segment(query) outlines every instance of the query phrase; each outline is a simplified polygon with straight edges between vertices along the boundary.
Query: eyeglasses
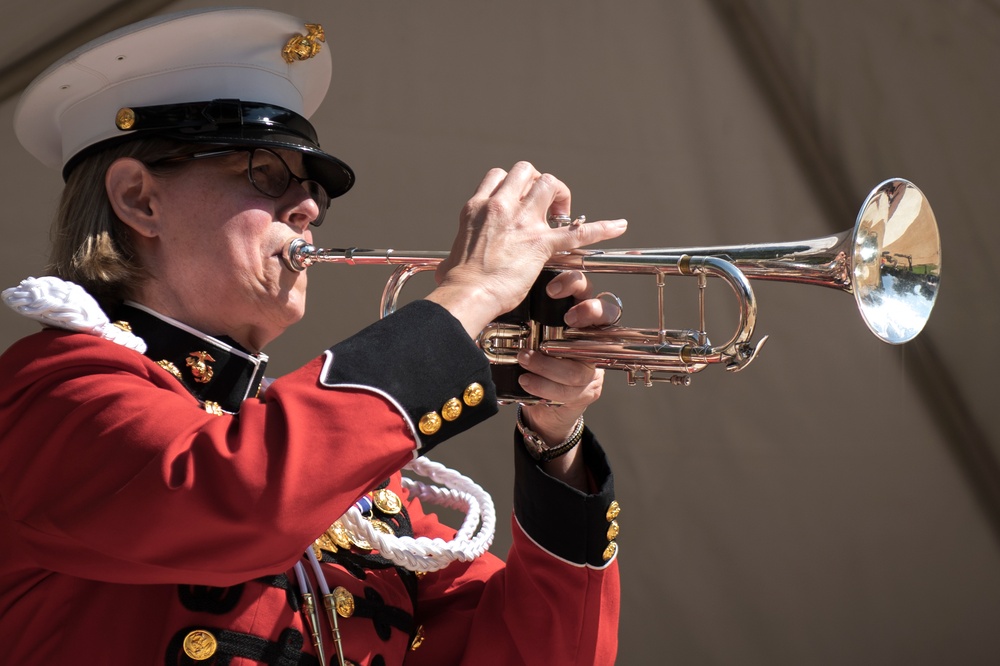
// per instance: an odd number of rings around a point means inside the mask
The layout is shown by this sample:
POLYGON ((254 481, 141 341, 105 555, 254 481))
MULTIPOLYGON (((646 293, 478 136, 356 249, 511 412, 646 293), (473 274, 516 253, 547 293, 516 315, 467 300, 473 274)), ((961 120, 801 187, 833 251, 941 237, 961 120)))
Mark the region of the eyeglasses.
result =
POLYGON ((243 152, 248 153, 248 179, 255 189, 266 196, 277 199, 284 195, 293 180, 302 186, 310 198, 318 205, 318 215, 310 224, 317 227, 322 224, 330 203, 330 198, 325 188, 315 180, 296 176, 287 164, 277 153, 265 148, 236 148, 220 150, 199 152, 160 160, 150 165, 220 157, 243 152))

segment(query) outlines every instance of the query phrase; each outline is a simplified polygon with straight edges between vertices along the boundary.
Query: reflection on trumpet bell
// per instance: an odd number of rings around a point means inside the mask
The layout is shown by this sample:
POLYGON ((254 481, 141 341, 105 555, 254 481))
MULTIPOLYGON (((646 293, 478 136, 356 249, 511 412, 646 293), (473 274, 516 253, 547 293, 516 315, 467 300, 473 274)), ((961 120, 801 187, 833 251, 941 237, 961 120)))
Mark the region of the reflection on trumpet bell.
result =
MULTIPOLYGON (((629 384, 661 382, 687 386, 690 375, 716 363, 736 372, 755 360, 766 337, 751 343, 758 310, 749 279, 773 280, 823 286, 853 293, 866 325, 879 339, 897 345, 916 338, 928 320, 940 285, 941 251, 937 224, 926 198, 911 182, 893 178, 878 185, 865 200, 853 229, 829 237, 787 243, 687 248, 637 248, 613 250, 579 250, 551 258, 546 270, 572 269, 595 273, 643 274, 654 276, 659 302, 657 328, 640 329, 617 326, 599 329, 572 329, 531 312, 513 323, 507 318, 489 325, 477 341, 494 366, 515 365, 518 351, 532 349, 554 356, 587 361, 607 369, 626 371, 629 384), (724 344, 713 346, 705 329, 704 287, 708 277, 718 278, 729 285, 738 301, 739 315, 736 330, 724 344), (662 301, 665 276, 694 276, 699 282, 700 321, 695 329, 667 329, 662 301)), ((394 312, 402 286, 416 273, 433 269, 448 256, 446 252, 317 248, 298 238, 287 245, 282 259, 290 270, 300 271, 316 263, 397 265, 382 294, 382 317, 394 312)))
MULTIPOLYGON (((940 281, 941 248, 937 222, 927 199, 915 185, 903 179, 889 179, 877 186, 869 195, 861 208, 854 227, 839 234, 807 241, 740 246, 685 248, 684 253, 724 257, 750 278, 826 286, 853 293, 866 324, 877 337, 892 344, 908 342, 918 335, 928 320, 936 299, 940 281)), ((649 256, 674 253, 677 249, 654 248, 625 250, 649 256)))

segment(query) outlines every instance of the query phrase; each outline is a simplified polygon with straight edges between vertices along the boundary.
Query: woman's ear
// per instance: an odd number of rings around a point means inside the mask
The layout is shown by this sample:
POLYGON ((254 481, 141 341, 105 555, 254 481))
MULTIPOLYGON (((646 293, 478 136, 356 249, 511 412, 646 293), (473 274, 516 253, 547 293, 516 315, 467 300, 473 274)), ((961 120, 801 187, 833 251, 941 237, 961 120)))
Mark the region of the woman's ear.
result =
POLYGON ((157 212, 159 207, 155 205, 157 183, 144 163, 133 158, 119 158, 112 163, 107 170, 105 178, 105 185, 109 200, 114 211, 120 220, 142 236, 152 238, 158 234, 160 220, 157 212))

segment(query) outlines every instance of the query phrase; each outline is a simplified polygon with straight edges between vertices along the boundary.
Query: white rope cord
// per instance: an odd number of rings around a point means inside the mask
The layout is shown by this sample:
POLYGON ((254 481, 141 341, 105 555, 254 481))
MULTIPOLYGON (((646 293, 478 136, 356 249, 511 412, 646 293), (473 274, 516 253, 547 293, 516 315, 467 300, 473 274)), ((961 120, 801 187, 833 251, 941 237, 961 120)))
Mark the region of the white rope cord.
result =
POLYGON ((76 332, 88 333, 111 341, 144 354, 146 348, 145 342, 137 336, 112 324, 95 299, 77 284, 51 276, 23 279, 18 286, 5 289, 0 295, 7 306, 22 315, 46 325, 76 332))
POLYGON ((345 526, 360 533, 383 557, 408 570, 428 572, 439 570, 456 561, 471 561, 485 553, 493 542, 496 526, 496 512, 490 494, 469 478, 427 458, 418 458, 403 468, 430 478, 446 487, 432 486, 404 477, 403 485, 423 501, 435 503, 452 509, 465 510, 467 515, 454 539, 447 541, 439 538, 417 537, 399 537, 377 531, 356 506, 352 507, 341 519, 345 526), (480 532, 474 533, 478 524, 480 532))

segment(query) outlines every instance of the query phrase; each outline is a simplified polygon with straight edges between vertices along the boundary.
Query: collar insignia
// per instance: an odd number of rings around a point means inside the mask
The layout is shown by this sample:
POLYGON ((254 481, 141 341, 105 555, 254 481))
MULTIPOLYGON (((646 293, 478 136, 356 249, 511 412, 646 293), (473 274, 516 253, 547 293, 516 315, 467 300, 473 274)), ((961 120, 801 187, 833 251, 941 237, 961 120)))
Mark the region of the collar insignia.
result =
POLYGON ((267 358, 264 354, 251 354, 230 339, 213 337, 170 322, 141 307, 126 304, 120 306, 115 314, 120 319, 129 322, 134 330, 147 342, 145 355, 179 380, 188 391, 211 413, 238 413, 242 401, 257 397, 264 374, 267 358))
POLYGON ((208 352, 202 351, 190 352, 186 360, 186 365, 190 368, 195 381, 202 384, 207 383, 212 379, 214 372, 212 366, 208 363, 216 361, 208 352))

